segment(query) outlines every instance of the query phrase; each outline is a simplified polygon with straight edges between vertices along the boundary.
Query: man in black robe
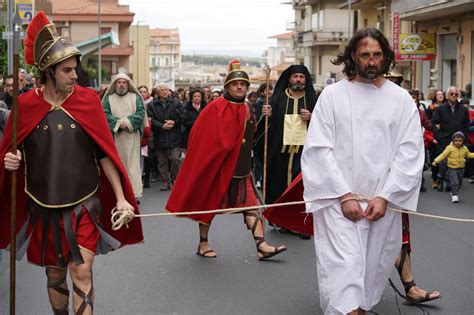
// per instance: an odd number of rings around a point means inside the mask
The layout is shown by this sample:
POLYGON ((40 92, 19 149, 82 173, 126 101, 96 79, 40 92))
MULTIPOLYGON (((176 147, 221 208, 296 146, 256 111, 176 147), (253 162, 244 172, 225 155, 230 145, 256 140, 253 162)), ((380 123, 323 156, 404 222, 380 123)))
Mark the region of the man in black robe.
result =
POLYGON ((274 203, 301 171, 300 159, 303 150, 304 136, 317 100, 317 95, 314 89, 311 76, 307 68, 302 65, 292 65, 283 72, 277 82, 269 105, 264 105, 262 109, 262 118, 258 123, 256 146, 260 153, 259 156, 263 157, 264 141, 265 116, 269 117, 266 185, 265 200, 266 204, 274 203), (299 141, 295 140, 294 134, 300 134, 299 141))

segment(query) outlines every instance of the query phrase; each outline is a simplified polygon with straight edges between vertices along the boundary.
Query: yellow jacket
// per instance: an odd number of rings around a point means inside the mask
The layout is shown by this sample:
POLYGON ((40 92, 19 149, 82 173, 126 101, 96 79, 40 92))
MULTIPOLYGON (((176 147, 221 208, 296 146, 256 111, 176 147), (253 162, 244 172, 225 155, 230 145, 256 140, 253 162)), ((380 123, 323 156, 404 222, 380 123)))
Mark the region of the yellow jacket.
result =
POLYGON ((446 148, 434 161, 437 165, 438 164, 447 158, 448 160, 448 168, 459 169, 465 167, 465 158, 474 158, 474 153, 469 152, 468 148, 463 145, 462 147, 458 148, 451 142, 446 148))

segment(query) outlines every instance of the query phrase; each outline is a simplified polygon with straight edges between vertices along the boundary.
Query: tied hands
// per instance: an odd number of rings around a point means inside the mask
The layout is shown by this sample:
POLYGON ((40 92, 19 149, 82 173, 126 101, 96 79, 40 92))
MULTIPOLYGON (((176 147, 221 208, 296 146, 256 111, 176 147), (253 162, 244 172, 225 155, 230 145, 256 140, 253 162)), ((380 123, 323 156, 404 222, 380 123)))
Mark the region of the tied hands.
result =
POLYGON ((341 209, 343 213, 344 217, 354 222, 356 222, 364 218, 370 221, 376 221, 384 216, 386 212, 387 206, 387 202, 384 198, 377 197, 369 201, 367 207, 365 211, 363 211, 359 203, 358 198, 354 197, 352 194, 348 193, 339 198, 341 205, 341 209))
MULTIPOLYGON (((312 113, 309 111, 305 109, 300 109, 300 114, 303 121, 310 121, 311 119, 312 113)), ((262 115, 268 117, 269 119, 272 115, 272 108, 271 106, 267 104, 268 105, 263 105, 262 110, 262 115)))

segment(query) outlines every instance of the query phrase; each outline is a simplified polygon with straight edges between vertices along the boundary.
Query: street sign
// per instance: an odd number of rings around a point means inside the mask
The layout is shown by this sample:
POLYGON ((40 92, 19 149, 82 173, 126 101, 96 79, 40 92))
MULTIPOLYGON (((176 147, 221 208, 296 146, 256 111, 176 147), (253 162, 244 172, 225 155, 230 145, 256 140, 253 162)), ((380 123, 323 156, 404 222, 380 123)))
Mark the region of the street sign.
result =
MULTIPOLYGON (((2 39, 4 40, 8 40, 13 39, 13 32, 12 32, 4 31, 6 32, 2 32, 2 39)), ((24 39, 24 32, 20 32, 20 39, 24 39)))
POLYGON ((22 19, 23 24, 28 24, 32 19, 34 14, 33 13, 33 0, 15 0, 15 6, 16 10, 19 14, 21 19, 22 19))
POLYGON ((401 54, 399 53, 395 55, 395 60, 398 61, 408 61, 429 60, 433 60, 434 58, 434 54, 401 54))

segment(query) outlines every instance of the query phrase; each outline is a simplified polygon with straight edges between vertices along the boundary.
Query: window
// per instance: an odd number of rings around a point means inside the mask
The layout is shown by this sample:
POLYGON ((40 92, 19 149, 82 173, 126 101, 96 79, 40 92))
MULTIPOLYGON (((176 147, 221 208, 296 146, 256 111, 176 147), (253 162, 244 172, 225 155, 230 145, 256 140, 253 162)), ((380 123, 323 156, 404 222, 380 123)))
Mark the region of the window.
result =
POLYGON ((111 27, 101 27, 101 35, 106 34, 111 32, 111 27))

